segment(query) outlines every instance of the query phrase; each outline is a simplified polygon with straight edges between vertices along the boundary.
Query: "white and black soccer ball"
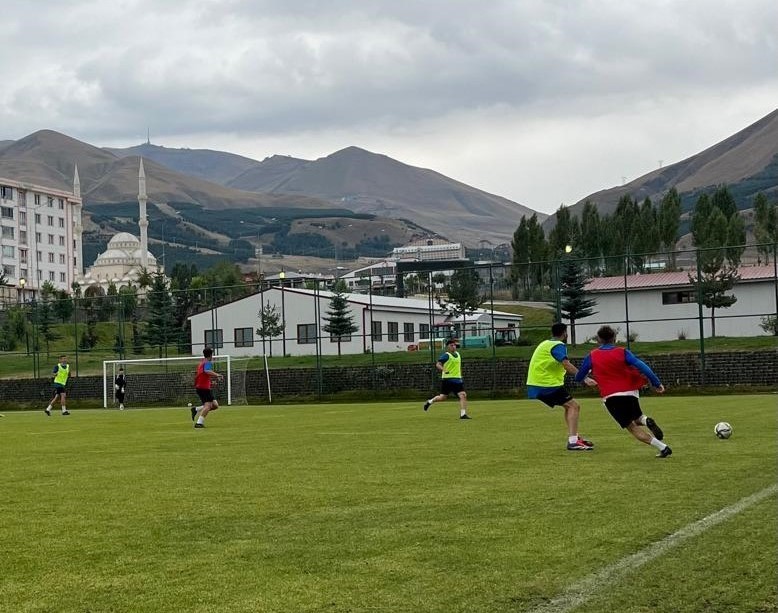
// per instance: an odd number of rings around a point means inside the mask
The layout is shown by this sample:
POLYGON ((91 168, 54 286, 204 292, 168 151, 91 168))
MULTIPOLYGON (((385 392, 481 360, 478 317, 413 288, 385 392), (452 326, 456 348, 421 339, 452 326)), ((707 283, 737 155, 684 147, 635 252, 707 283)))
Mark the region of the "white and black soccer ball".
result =
POLYGON ((722 422, 715 424, 714 432, 717 438, 722 439, 727 439, 731 437, 733 431, 731 425, 727 422, 722 422))

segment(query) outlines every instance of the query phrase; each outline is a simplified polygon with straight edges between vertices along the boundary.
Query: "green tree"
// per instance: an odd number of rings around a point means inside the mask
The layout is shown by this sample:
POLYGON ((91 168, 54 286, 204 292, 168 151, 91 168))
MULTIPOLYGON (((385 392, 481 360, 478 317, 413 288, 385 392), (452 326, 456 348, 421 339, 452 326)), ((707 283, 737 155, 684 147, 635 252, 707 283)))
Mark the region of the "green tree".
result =
POLYGON ((681 204, 681 199, 675 187, 672 187, 669 191, 663 198, 661 202, 658 214, 659 237, 661 247, 667 255, 668 265, 670 270, 676 270, 676 256, 675 249, 678 238, 678 234, 680 226, 681 204))
MULTIPOLYGON (((614 255, 627 255, 627 264, 629 273, 634 262, 634 255, 637 251, 638 236, 642 233, 640 207, 630 195, 624 195, 619 200, 612 219, 613 228, 615 239, 613 245, 614 255)), ((623 263, 618 265, 623 271, 623 263)))
POLYGON ((73 300, 65 290, 58 290, 56 293, 56 299, 53 304, 54 315, 64 324, 73 314, 74 307, 73 306, 73 300))
POLYGON ((588 268, 592 274, 599 269, 603 252, 601 235, 603 231, 601 219, 596 205, 590 200, 586 200, 583 207, 581 217, 581 234, 580 243, 578 246, 578 252, 588 260, 588 268))
POLYGON ((562 318, 567 319, 570 323, 570 336, 572 345, 576 345, 576 321, 595 314, 593 307, 596 306, 596 301, 590 297, 585 288, 588 280, 586 273, 578 260, 568 259, 563 262, 560 278, 560 286, 561 298, 560 302, 562 318))
POLYGON ((263 305, 258 314, 260 322, 259 326, 256 330, 256 334, 261 337, 263 354, 265 353, 265 339, 270 339, 270 355, 272 358, 272 339, 282 334, 284 329, 285 323, 282 321, 281 314, 277 307, 268 303, 263 305))
POLYGON ((60 338, 55 325, 55 314, 54 307, 56 290, 54 286, 50 281, 45 281, 41 287, 38 308, 38 329, 46 344, 46 348, 47 358, 50 354, 50 343, 60 338))
POLYGON ((578 244, 580 234, 580 225, 577 218, 572 216, 568 207, 561 205, 556 214, 556 224, 549 234, 548 239, 549 251, 549 255, 555 258, 561 256, 565 251, 566 246, 578 244))
POLYGON ((338 356, 341 356, 341 343, 343 339, 348 337, 359 329, 354 322, 354 317, 351 311, 350 305, 344 293, 340 288, 336 288, 331 299, 328 311, 327 316, 323 318, 327 323, 323 326, 323 330, 329 334, 338 344, 338 356))
POLYGON ((754 233, 756 241, 759 244, 758 249, 760 255, 764 260, 765 264, 770 264, 770 255, 774 252, 776 243, 778 243, 778 207, 774 202, 770 203, 764 193, 760 192, 756 197, 754 203, 755 216, 754 233))
POLYGON ((450 281, 447 301, 438 296, 437 303, 450 318, 455 319, 461 317, 465 318, 474 312, 480 307, 484 300, 480 292, 480 278, 474 268, 462 268, 455 271, 450 281))
POLYGON ((163 273, 158 272, 153 275, 153 280, 147 295, 147 305, 149 313, 146 330, 146 343, 152 347, 157 347, 160 357, 166 352, 168 343, 174 339, 173 310, 172 300, 168 290, 166 277, 163 273))

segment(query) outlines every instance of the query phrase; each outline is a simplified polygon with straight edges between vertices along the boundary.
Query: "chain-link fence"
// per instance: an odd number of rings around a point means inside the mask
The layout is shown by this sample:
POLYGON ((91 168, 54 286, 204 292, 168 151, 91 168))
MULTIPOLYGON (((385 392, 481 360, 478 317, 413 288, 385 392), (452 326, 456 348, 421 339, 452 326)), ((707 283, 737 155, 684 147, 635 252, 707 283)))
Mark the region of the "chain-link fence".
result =
POLYGON ((320 398, 364 388, 390 393, 404 387, 425 391, 437 386, 436 362, 446 338, 457 338, 469 362, 478 361, 477 385, 493 390, 520 386, 521 380, 507 380, 501 363, 512 360, 527 361, 533 345, 547 336, 552 320, 569 321, 572 344, 588 346, 598 327, 606 323, 617 329, 621 342, 682 342, 701 364, 699 382, 705 383, 705 357, 715 336, 767 339, 775 333, 778 316, 778 268, 775 245, 747 249, 730 262, 728 248, 655 254, 626 254, 616 257, 582 257, 573 249, 549 260, 512 263, 400 262, 392 275, 363 275, 339 306, 333 285, 314 278, 196 289, 120 288, 106 295, 90 287, 81 295, 63 297, 48 293, 3 302, 0 319, 0 372, 3 378, 47 376, 60 355, 67 354, 76 376, 101 373, 102 361, 200 354, 206 344, 219 353, 252 358, 247 367, 257 396, 270 398, 275 387, 287 394, 314 395, 320 398))

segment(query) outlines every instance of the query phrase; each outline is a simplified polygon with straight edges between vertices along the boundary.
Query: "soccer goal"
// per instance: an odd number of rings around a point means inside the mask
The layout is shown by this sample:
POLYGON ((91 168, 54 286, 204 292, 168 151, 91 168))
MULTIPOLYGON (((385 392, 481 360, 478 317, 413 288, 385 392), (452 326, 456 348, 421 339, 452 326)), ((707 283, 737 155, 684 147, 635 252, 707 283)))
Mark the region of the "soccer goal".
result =
MULTIPOLYGON (((160 404, 164 403, 172 405, 198 402, 194 389, 194 379, 197 367, 203 358, 196 356, 116 360, 103 360, 103 407, 108 408, 115 400, 114 383, 120 368, 123 368, 127 383, 125 405, 129 407, 146 404, 160 404)), ((223 381, 213 381, 215 397, 228 404, 246 404, 246 383, 248 358, 236 359, 228 355, 219 355, 212 358, 213 369, 224 376, 223 381)))

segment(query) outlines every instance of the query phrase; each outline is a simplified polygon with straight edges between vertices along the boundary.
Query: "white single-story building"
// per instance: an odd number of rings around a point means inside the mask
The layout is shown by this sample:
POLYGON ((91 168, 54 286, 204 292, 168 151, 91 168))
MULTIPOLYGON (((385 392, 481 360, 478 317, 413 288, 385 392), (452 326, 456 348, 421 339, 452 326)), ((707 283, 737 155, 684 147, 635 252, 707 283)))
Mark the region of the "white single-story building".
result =
MULTIPOLYGON (((576 321, 576 339, 579 343, 594 336, 601 325, 607 324, 619 329, 619 339, 626 339, 626 322, 628 318, 630 335, 637 335, 637 340, 644 341, 674 340, 679 338, 698 339, 700 335, 696 285, 690 282, 688 271, 592 278, 586 286, 591 298, 596 299, 595 315, 576 321)), ((739 270, 740 279, 730 293, 738 299, 731 307, 715 309, 715 336, 745 337, 768 334, 759 326, 763 318, 778 313, 778 290, 774 265, 745 267, 739 270)), ((711 310, 703 306, 704 337, 711 337, 711 310)))
MULTIPOLYGON (((204 345, 213 346, 219 353, 237 356, 274 355, 317 355, 338 355, 338 340, 323 330, 331 307, 332 292, 293 288, 270 287, 260 292, 191 316, 192 355, 200 355, 204 345), (260 311, 274 308, 284 331, 275 337, 262 339, 256 330, 261 327, 260 311)), ((476 336, 489 333, 492 328, 515 328, 518 337, 522 317, 516 314, 495 311, 493 319, 491 310, 481 309, 464 317, 450 319, 434 301, 359 294, 345 294, 357 332, 340 339, 340 351, 345 354, 389 352, 411 350, 430 338, 431 330, 443 323, 450 323, 460 336, 476 336)))

